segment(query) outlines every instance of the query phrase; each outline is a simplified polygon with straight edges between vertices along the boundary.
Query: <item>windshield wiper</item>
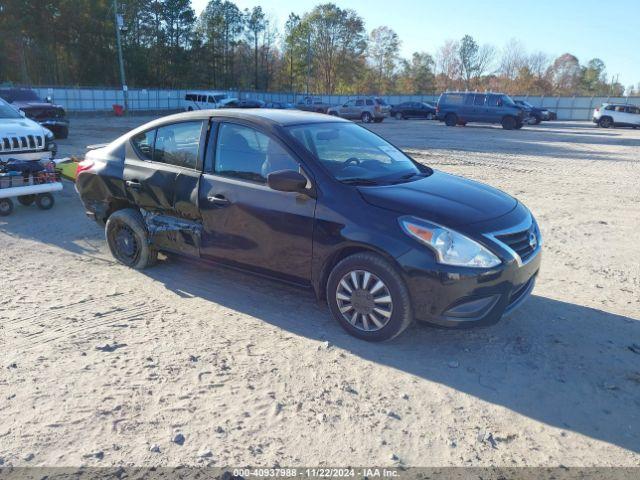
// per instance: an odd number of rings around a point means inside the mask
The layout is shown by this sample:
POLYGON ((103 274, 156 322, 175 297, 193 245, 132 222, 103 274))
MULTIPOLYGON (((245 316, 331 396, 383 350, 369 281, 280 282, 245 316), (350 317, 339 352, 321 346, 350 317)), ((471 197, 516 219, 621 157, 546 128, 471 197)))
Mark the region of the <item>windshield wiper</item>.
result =
POLYGON ((396 183, 401 183, 408 180, 412 179, 415 177, 426 177, 428 173, 422 172, 413 172, 403 175, 396 179, 391 182, 396 183))
POLYGON ((366 178, 346 178, 348 179, 339 180, 343 183, 351 185, 377 185, 380 183, 377 181, 372 179, 366 178))

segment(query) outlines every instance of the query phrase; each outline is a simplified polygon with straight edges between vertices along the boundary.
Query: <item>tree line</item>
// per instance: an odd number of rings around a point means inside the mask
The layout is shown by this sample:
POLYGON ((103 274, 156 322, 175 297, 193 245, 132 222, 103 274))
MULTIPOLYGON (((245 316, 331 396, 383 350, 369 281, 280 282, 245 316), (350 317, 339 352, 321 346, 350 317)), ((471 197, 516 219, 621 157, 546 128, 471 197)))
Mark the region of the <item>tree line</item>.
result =
MULTIPOLYGON (((401 56, 401 39, 390 26, 379 26, 367 32, 364 20, 355 10, 342 8, 333 3, 319 4, 309 11, 289 14, 282 32, 260 6, 242 10, 231 0, 211 0, 198 17, 188 0, 127 0, 115 2, 122 21, 121 35, 127 82, 130 87, 231 89, 267 91, 305 91, 322 93, 427 94, 453 89, 488 90, 541 95, 607 95, 640 94, 640 84, 626 87, 607 74, 605 63, 596 57, 582 65, 576 56, 566 53, 554 59, 543 52, 528 52, 516 38, 499 47, 480 43, 469 34, 458 40, 447 40, 430 52, 414 52, 408 59, 401 56)), ((119 81, 115 35, 116 19, 113 0, 0 0, 0 82, 41 85, 118 86, 119 81)))

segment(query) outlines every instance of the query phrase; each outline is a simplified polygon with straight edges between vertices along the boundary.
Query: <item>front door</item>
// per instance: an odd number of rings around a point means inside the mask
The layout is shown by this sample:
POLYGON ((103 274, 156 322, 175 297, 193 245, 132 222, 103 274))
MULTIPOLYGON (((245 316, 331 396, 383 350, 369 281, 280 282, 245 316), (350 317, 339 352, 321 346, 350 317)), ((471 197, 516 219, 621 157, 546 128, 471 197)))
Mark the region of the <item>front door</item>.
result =
POLYGON ((266 178, 269 173, 280 170, 301 170, 300 164, 280 141, 268 134, 243 124, 222 122, 212 129, 205 170, 200 186, 199 203, 204 229, 201 246, 201 256, 301 283, 309 282, 311 275, 312 241, 316 201, 309 195, 271 190, 266 183, 266 178))

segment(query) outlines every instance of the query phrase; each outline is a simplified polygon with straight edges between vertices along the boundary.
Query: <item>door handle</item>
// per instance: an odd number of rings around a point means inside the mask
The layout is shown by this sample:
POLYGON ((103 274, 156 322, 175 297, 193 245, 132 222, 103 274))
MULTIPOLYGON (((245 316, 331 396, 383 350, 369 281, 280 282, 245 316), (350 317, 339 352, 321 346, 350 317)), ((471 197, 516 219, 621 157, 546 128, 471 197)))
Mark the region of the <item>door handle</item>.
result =
POLYGON ((207 199, 209 202, 219 206, 224 206, 229 204, 230 202, 227 198, 222 195, 217 195, 213 196, 208 196, 207 199))
POLYGON ((125 182, 127 187, 134 189, 138 189, 141 187, 141 183, 137 181, 133 180, 134 181, 127 181, 125 182))

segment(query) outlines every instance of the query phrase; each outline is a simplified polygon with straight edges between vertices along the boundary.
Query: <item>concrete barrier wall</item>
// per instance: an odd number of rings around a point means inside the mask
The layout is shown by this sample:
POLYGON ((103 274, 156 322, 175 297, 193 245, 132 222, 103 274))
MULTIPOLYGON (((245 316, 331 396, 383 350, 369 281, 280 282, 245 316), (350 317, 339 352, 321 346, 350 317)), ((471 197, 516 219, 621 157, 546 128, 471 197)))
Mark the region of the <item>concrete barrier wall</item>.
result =
MULTIPOLYGON (((111 112, 114 104, 124 105, 124 96, 122 90, 100 88, 46 87, 35 88, 41 98, 52 97, 54 103, 62 104, 69 112, 111 112)), ((591 97, 579 96, 571 97, 515 95, 514 99, 526 100, 534 106, 543 107, 556 112, 560 120, 590 120, 594 108, 603 103, 626 103, 640 105, 640 97, 591 97)), ((134 111, 179 110, 186 108, 185 95, 188 90, 148 89, 128 89, 129 110, 134 111)), ((306 95, 302 93, 274 92, 248 92, 231 90, 228 95, 235 97, 259 99, 265 101, 275 101, 295 103, 306 95)), ((396 104, 409 101, 437 102, 439 95, 389 95, 381 97, 391 104, 396 104)), ((358 95, 312 95, 332 105, 339 105, 358 95)))

